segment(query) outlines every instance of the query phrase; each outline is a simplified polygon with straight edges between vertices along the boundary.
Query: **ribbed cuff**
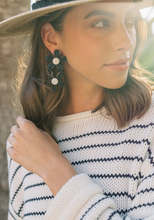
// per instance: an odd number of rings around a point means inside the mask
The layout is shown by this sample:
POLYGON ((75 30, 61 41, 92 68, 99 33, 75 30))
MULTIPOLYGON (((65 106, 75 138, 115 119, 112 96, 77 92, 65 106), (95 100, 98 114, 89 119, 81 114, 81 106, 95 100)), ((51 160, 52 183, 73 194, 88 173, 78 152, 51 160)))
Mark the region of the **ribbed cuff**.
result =
POLYGON ((90 177, 86 174, 80 174, 71 178, 61 189, 57 194, 55 197, 46 213, 45 218, 46 220, 50 220, 52 219, 56 220, 65 219, 70 220, 74 219, 77 215, 79 211, 87 202, 90 198, 97 194, 101 194, 103 193, 101 187, 92 181, 90 177))

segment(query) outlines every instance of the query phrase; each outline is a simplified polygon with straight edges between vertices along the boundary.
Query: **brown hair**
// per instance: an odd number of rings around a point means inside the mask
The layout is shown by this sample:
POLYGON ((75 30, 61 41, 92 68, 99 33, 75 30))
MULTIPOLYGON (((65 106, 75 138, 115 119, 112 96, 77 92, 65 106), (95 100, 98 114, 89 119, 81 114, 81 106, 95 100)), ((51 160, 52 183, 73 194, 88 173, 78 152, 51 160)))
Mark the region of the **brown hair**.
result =
MULTIPOLYGON (((54 12, 42 17, 38 18, 30 43, 30 52, 28 52, 28 61, 26 61, 27 57, 26 55, 22 56, 20 60, 19 60, 18 77, 16 81, 17 86, 20 96, 20 100, 25 117, 35 123, 36 126, 46 131, 52 135, 52 129, 58 105, 63 100, 64 94, 66 88, 61 88, 59 87, 56 93, 52 92, 50 87, 45 83, 48 79, 47 61, 45 60, 45 56, 51 53, 45 46, 42 40, 40 32, 41 32, 41 28, 46 22, 50 22, 55 30, 62 34, 63 28, 63 20, 65 16, 72 8, 65 9, 54 12)), ((137 43, 132 62, 129 71, 127 80, 124 86, 118 89, 111 89, 103 88, 103 102, 94 110, 97 111, 104 106, 107 110, 108 114, 114 118, 119 128, 123 127, 135 117, 139 118, 144 115, 149 108, 150 107, 153 81, 148 77, 152 75, 142 68, 137 60, 147 39, 147 32, 146 25, 139 15, 136 23, 137 39, 137 43)))

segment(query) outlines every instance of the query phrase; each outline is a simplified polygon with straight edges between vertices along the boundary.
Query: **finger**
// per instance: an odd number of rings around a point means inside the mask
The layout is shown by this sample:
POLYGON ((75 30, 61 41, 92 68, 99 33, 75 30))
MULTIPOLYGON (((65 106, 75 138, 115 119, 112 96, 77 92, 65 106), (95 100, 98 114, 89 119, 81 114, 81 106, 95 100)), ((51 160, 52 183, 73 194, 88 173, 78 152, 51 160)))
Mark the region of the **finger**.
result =
POLYGON ((8 138, 8 140, 11 146, 12 145, 13 146, 15 141, 15 137, 12 135, 11 134, 8 138))
POLYGON ((16 138, 17 131, 21 130, 20 129, 18 125, 15 125, 11 127, 11 132, 16 138))
POLYGON ((30 129, 35 129, 36 127, 33 122, 32 122, 29 120, 28 120, 22 116, 19 116, 16 120, 19 127, 19 129, 20 127, 22 131, 23 129, 26 130, 30 131, 30 129))
POLYGON ((27 121, 29 121, 24 117, 22 116, 18 116, 16 120, 16 121, 19 126, 20 128, 24 122, 27 121))
POLYGON ((17 154, 13 147, 9 147, 7 150, 8 155, 15 161, 17 162, 17 154))
POLYGON ((41 133, 45 134, 48 133, 42 130, 43 129, 38 128, 41 133))
POLYGON ((7 152, 10 157, 12 158, 12 155, 14 151, 13 147, 9 147, 8 149, 7 147, 7 152))

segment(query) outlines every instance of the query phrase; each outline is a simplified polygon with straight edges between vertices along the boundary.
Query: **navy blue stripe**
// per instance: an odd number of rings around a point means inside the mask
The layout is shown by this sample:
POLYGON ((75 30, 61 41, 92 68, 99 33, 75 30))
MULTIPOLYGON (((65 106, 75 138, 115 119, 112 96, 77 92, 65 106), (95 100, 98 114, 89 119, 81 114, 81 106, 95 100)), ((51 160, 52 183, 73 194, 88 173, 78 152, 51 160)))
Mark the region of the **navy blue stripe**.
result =
POLYGON ((132 161, 136 160, 138 161, 142 161, 143 163, 143 158, 140 157, 140 158, 136 156, 137 157, 129 157, 125 156, 127 157, 121 156, 122 157, 117 156, 119 157, 107 158, 103 158, 91 159, 79 161, 76 161, 71 163, 73 166, 76 165, 87 163, 101 162, 105 162, 103 161, 107 162, 117 160, 122 160, 126 161, 124 160, 132 161))
POLYGON ((10 210, 8 210, 9 214, 13 217, 12 218, 16 220, 16 219, 13 215, 10 210))
POLYGON ((111 220, 114 215, 118 213, 115 211, 109 216, 108 220, 111 220))
POLYGON ((43 186, 47 184, 43 182, 40 183, 27 186, 24 190, 26 191, 27 189, 39 186, 43 186))
POLYGON ((104 131, 96 131, 92 132, 77 136, 72 137, 59 140, 58 143, 69 141, 81 138, 88 136, 98 135, 103 134, 121 134, 129 130, 138 128, 142 129, 146 129, 145 128, 154 126, 154 123, 149 123, 151 124, 143 125, 137 125, 139 124, 131 126, 126 129, 120 130, 104 131))
POLYGON ((152 174, 151 174, 146 177, 142 180, 140 184, 144 181, 149 178, 154 177, 154 173, 152 174))
POLYGON ((142 179, 144 177, 140 171, 139 174, 139 178, 142 179))
POLYGON ((52 199, 55 197, 51 196, 45 196, 47 197, 43 196, 45 197, 40 197, 34 198, 27 200, 21 204, 20 208, 19 209, 18 213, 15 213, 19 216, 20 213, 23 207, 26 203, 35 201, 46 200, 52 199))
POLYGON ((12 159, 13 158, 10 158, 9 165, 8 164, 8 168, 9 170, 11 165, 12 159))
POLYGON ((149 157, 148 158, 150 161, 150 165, 151 163, 154 167, 154 158, 152 157, 152 153, 150 148, 148 148, 149 157))
POLYGON ((21 218, 22 218, 24 217, 20 215, 20 213, 23 207, 24 203, 22 200, 22 202, 18 212, 17 213, 13 206, 12 207, 12 208, 17 216, 21 218))
POLYGON ((135 206, 129 209, 130 210, 125 209, 127 210, 117 210, 117 212, 121 215, 122 214, 126 214, 127 213, 128 215, 128 212, 133 211, 135 209, 136 209, 148 206, 153 206, 154 204, 154 202, 150 203, 142 204, 141 206, 141 204, 137 206, 135 206))
POLYGON ((135 196, 131 196, 131 195, 127 193, 129 192, 119 192, 115 193, 115 192, 112 193, 108 192, 110 193, 105 193, 103 194, 109 197, 117 197, 126 196, 132 200, 136 197, 135 196))
POLYGON ((25 204, 29 202, 36 201, 45 200, 49 200, 55 198, 52 196, 42 196, 44 197, 31 198, 33 199, 26 200, 24 204, 25 204))
MULTIPOLYGON (((19 216, 20 216, 20 212, 21 212, 23 207, 26 203, 35 201, 46 200, 52 199, 55 197, 51 196, 47 196, 45 197, 44 195, 43 197, 39 197, 30 199, 25 201, 26 202, 22 202, 22 203, 18 211, 19 212, 14 212, 19 216)), ((14 211, 15 211, 15 210, 14 209, 14 211)))
POLYGON ((40 212, 32 212, 24 214, 24 217, 29 216, 37 216, 35 215, 40 216, 45 215, 46 212, 42 212, 44 211, 40 212))
POLYGON ((145 203, 141 205, 141 204, 137 206, 135 206, 129 209, 128 212, 133 211, 135 209, 136 209, 148 206, 154 206, 154 202, 150 203, 146 203, 145 205, 145 203))
POLYGON ((100 174, 90 174, 89 176, 92 178, 103 178, 101 179, 106 178, 104 179, 109 178, 129 178, 134 180, 138 180, 138 176, 134 176, 129 174, 102 174, 104 175, 100 174))
POLYGON ((114 197, 120 196, 118 197, 125 196, 126 196, 132 200, 138 195, 142 193, 149 192, 153 191, 154 193, 154 188, 152 188, 148 189, 142 190, 135 195, 136 196, 131 196, 131 195, 127 193, 129 192, 120 192, 114 193, 116 192, 110 193, 111 192, 107 193, 103 193, 107 196, 114 197))
POLYGON ((80 220, 82 220, 92 208, 100 202, 106 199, 109 199, 106 197, 104 198, 103 198, 99 200, 90 207, 84 214, 84 216, 83 214, 80 220))
POLYGON ((32 173, 28 173, 23 177, 22 181, 17 189, 14 194, 12 199, 11 203, 12 205, 15 198, 23 184, 24 180, 27 176, 34 174, 32 173))
POLYGON ((17 215, 20 216, 20 214, 23 208, 24 204, 24 203, 23 201, 18 211, 17 215))
POLYGON ((119 142, 113 143, 109 143, 94 145, 89 145, 85 146, 72 149, 68 150, 62 151, 63 154, 70 153, 82 150, 94 148, 103 147, 109 147, 113 146, 111 147, 118 146, 119 148, 119 145, 126 144, 134 144, 138 145, 138 144, 140 145, 142 143, 147 143, 147 145, 150 145, 150 143, 148 139, 143 139, 139 141, 135 140, 132 140, 128 139, 130 140, 126 140, 119 142))
POLYGON ((11 185, 14 178, 16 174, 21 167, 21 165, 19 165, 14 172, 11 179, 10 183, 10 187, 11 189, 11 185))
POLYGON ((123 219, 124 220, 126 220, 127 215, 125 215, 123 219))
POLYGON ((154 192, 154 188, 151 187, 151 188, 143 190, 142 190, 136 194, 138 195, 142 193, 144 194, 146 192, 150 193, 148 192, 154 192))
POLYGON ((126 210, 117 210, 117 212, 119 215, 123 214, 124 216, 127 212, 127 208, 126 210))
POLYGON ((136 196, 131 196, 131 195, 127 193, 129 192, 120 192, 114 193, 116 192, 110 193, 111 192, 107 193, 103 193, 107 196, 114 197, 120 196, 118 197, 125 196, 126 196, 132 200, 137 196, 137 195, 146 193, 146 192, 150 193, 148 192, 154 192, 154 188, 150 188, 148 189, 142 190, 135 195, 136 196))

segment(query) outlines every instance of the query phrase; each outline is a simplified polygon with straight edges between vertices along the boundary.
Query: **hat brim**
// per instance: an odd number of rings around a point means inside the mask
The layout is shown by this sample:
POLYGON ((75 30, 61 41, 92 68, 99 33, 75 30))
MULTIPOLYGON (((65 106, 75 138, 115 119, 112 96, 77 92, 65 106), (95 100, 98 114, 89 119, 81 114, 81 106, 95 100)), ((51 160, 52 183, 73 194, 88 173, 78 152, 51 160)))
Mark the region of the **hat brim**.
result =
MULTIPOLYGON (((106 1, 104 0, 74 0, 76 1, 71 1, 63 3, 60 3, 45 7, 31 11, 26 12, 15 16, 0 22, 0 38, 4 37, 15 36, 26 35, 31 34, 34 28, 36 21, 37 18, 45 15, 55 11, 69 7, 76 6, 92 2, 102 1, 106 1)), ((153 0, 144 0, 141 2, 136 2, 137 7, 140 9, 147 7, 149 7, 153 5, 153 0)))

